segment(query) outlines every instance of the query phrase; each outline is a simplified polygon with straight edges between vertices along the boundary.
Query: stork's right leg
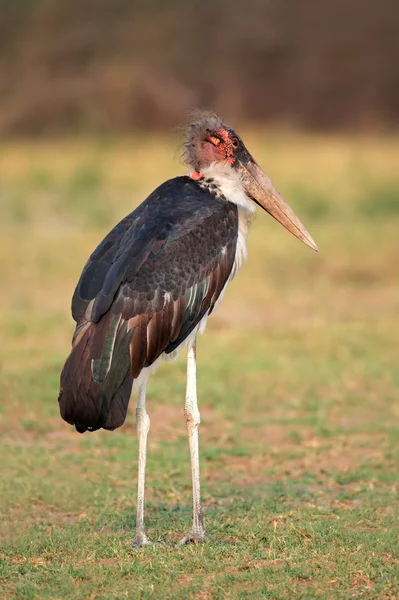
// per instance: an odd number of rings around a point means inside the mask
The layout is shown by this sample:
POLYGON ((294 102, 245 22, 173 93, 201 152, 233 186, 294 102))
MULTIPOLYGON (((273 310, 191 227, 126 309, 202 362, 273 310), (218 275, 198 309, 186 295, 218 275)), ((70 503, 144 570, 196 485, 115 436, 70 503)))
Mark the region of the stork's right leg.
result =
POLYGON ((136 411, 136 424, 138 440, 138 486, 137 507, 136 534, 132 542, 134 547, 139 548, 144 545, 148 545, 154 543, 148 540, 144 532, 144 503, 145 481, 146 460, 147 446, 147 437, 150 426, 150 420, 146 410, 146 381, 139 387, 138 401, 136 411))
POLYGON ((187 426, 191 459, 193 496, 193 525, 191 530, 184 538, 180 540, 179 545, 183 545, 192 542, 201 542, 207 539, 201 507, 200 494, 199 448, 198 443, 198 429, 200 422, 200 415, 197 402, 196 375, 196 345, 195 341, 188 350, 187 369, 187 385, 185 407, 184 412, 187 426))

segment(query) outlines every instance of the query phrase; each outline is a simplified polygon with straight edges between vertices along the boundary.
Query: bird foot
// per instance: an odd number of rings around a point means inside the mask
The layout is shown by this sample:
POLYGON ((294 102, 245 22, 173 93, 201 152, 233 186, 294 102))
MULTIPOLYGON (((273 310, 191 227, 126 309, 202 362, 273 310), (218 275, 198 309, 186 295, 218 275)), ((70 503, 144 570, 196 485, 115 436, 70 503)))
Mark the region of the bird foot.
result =
POLYGON ((179 541, 177 545, 182 546, 191 543, 201 543, 209 539, 204 529, 200 529, 198 530, 192 530, 179 541))
POLYGON ((162 541, 155 541, 155 542, 148 539, 146 535, 142 532, 140 533, 136 533, 136 534, 132 541, 132 545, 135 549, 139 549, 144 546, 147 546, 154 545, 162 543, 162 541))

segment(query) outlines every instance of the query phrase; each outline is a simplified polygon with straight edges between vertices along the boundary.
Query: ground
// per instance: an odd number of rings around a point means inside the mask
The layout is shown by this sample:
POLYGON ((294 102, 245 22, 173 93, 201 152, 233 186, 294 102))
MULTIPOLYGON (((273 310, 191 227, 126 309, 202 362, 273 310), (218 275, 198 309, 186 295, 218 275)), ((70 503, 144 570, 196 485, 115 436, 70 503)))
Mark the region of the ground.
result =
POLYGON ((87 256, 110 227, 166 178, 184 171, 174 151, 176 140, 142 136, 134 140, 89 140, 4 143, 0 157, 0 330, 0 455, 0 589, 2 598, 79 599, 165 598, 234 599, 249 598, 298 599, 399 598, 398 461, 399 457, 398 350, 399 312, 399 138, 328 138, 247 132, 248 146, 305 223, 320 248, 319 255, 304 247, 260 210, 250 234, 249 260, 231 287, 198 344, 198 384, 201 415, 200 446, 205 521, 211 542, 176 549, 175 543, 189 529, 191 516, 190 470, 184 418, 185 364, 183 354, 175 363, 163 364, 149 382, 148 399, 150 418, 146 519, 149 536, 165 543, 136 552, 129 543, 134 534, 137 454, 133 404, 125 426, 112 433, 78 434, 59 418, 57 400, 60 369, 69 350, 73 326, 69 311, 71 293, 87 256))

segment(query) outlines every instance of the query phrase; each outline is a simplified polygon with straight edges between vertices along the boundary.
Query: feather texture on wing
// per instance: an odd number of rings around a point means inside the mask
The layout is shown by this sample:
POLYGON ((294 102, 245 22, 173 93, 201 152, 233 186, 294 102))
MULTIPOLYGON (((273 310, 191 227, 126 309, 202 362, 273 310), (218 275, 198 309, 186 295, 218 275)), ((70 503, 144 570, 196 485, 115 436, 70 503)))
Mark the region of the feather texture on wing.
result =
POLYGON ((105 238, 88 260, 74 293, 72 304, 72 312, 77 324, 73 340, 73 348, 61 375, 60 408, 62 417, 81 431, 103 428, 114 429, 123 424, 134 379, 138 377, 142 369, 154 363, 162 353, 169 354, 181 345, 204 317, 212 311, 232 271, 238 235, 238 213, 235 204, 217 198, 186 176, 173 179, 161 185, 134 211, 119 223, 105 238))

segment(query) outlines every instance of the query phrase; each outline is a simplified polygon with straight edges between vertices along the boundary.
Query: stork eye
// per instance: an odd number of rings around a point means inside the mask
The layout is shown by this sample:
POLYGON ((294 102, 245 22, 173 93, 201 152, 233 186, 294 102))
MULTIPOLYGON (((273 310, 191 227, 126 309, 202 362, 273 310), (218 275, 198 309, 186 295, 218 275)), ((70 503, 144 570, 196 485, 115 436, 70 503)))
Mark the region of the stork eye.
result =
POLYGON ((236 137, 233 137, 231 141, 233 148, 235 149, 239 148, 240 144, 240 140, 236 137))

